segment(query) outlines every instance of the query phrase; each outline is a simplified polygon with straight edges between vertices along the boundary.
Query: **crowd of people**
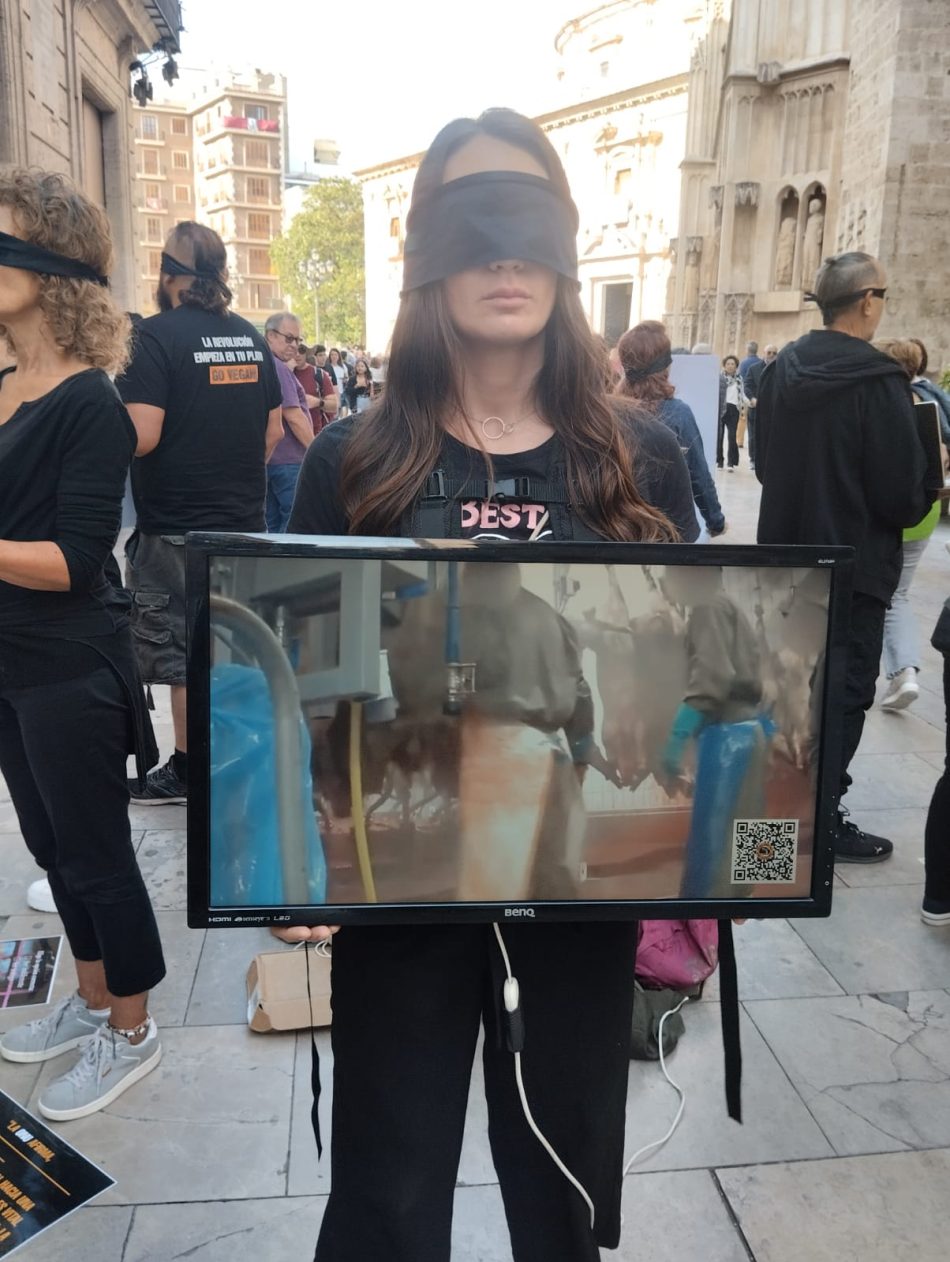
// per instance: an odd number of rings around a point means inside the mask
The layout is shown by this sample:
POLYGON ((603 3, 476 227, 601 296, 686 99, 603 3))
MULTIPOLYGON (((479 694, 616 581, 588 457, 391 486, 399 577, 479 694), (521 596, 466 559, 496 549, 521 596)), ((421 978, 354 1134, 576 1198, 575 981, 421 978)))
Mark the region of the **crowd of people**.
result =
MULTIPOLYGON (((275 311, 262 333, 232 311, 224 245, 209 227, 182 222, 164 244, 157 314, 130 327, 106 288, 112 251, 106 217, 61 177, 24 172, 0 176, 0 326, 15 362, 0 378, 0 762, 26 843, 42 870, 77 964, 78 991, 42 1018, 6 1032, 0 1041, 6 1059, 36 1062, 77 1050, 76 1064, 44 1086, 37 1105, 45 1117, 66 1121, 101 1109, 158 1065, 162 1044, 147 999, 166 971, 156 923, 132 847, 127 806, 183 802, 189 793, 183 538, 191 530, 394 536, 477 538, 497 480, 512 479, 542 515, 513 512, 491 534, 514 540, 691 542, 727 529, 696 419, 669 382, 673 351, 663 325, 649 320, 628 331, 615 349, 613 390, 604 348, 590 332, 577 288, 577 214, 559 157, 539 127, 501 109, 442 129, 420 165, 412 196, 404 287, 388 362, 356 348, 305 345, 297 316, 275 311), (175 749, 159 767, 141 684, 170 686, 175 749), (129 466, 137 517, 122 582, 113 558, 129 466), (126 781, 130 751, 139 773, 126 781)), ((517 1262, 554 1257, 590 1262, 619 1241, 622 1160, 637 930, 631 922, 506 926, 504 966, 518 973, 530 1035, 531 1101, 549 1142, 572 1173, 573 1189, 526 1124, 500 1019, 498 943, 489 925, 421 925, 349 929, 334 940, 332 1181, 316 1262, 448 1259, 452 1204, 475 1043, 482 1024, 491 1142, 517 1262)), ((743 415, 750 460, 761 483, 760 544, 847 544, 856 550, 850 660, 843 707, 842 798, 884 654, 891 710, 913 701, 919 658, 907 593, 938 509, 914 415, 913 397, 934 398, 950 426, 950 404, 925 377, 925 348, 900 341, 873 346, 888 283, 880 261, 853 251, 825 260, 814 284, 823 325, 782 350, 722 359, 715 464, 735 469, 743 415)), ((950 925, 950 749, 927 821, 924 920, 950 925)), ((859 830, 840 806, 834 843, 839 860, 871 863, 889 857, 892 843, 859 830)), ((334 930, 300 925, 281 931, 286 941, 321 941, 334 930)), ((946 614, 937 633, 950 705, 950 641, 946 614)))

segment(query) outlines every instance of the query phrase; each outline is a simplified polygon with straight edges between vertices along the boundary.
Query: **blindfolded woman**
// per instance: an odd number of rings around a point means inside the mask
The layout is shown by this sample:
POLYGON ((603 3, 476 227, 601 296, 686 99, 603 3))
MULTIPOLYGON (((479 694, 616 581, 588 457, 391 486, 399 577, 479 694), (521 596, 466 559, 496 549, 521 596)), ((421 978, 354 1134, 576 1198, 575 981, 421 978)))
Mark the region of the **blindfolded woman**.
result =
MULTIPOLYGON (((558 540, 692 541, 698 533, 687 470, 675 437, 661 425, 634 419, 606 394, 602 356, 585 318, 578 291, 576 247, 577 215, 560 161, 539 127, 509 110, 492 110, 476 120, 458 119, 439 133, 418 170, 407 228, 403 295, 393 335, 385 395, 367 414, 328 427, 313 444, 303 466, 290 528, 297 533, 558 540)), ((334 941, 332 1189, 317 1249, 318 1262, 448 1262, 453 1199, 474 1051, 481 1024, 486 1028, 484 1063, 491 1147, 503 1194, 516 1262, 550 1258, 591 1262, 619 1240, 621 1178, 636 931, 631 924, 519 925, 503 930, 512 970, 519 979, 526 1027, 525 1082, 538 1124, 575 1181, 569 1181, 527 1125, 499 1022, 502 960, 490 925, 348 928, 334 941)), ((323 938, 329 930, 298 928, 281 933, 290 941, 323 938)))
POLYGON ((0 328, 16 363, 0 375, 0 763, 26 844, 47 877, 77 968, 79 990, 39 1020, 11 1029, 0 1040, 0 1052, 7 1060, 34 1063, 81 1048, 73 1068, 46 1084, 37 1101, 42 1115, 61 1122, 100 1110, 159 1063, 162 1044, 147 1009, 148 993, 166 972, 156 922, 131 844, 126 755, 137 753, 140 777, 157 758, 133 658, 127 605, 112 552, 120 524, 124 485, 137 436, 108 374, 125 363, 128 324, 105 287, 112 251, 106 215, 59 176, 16 170, 0 177, 0 328))

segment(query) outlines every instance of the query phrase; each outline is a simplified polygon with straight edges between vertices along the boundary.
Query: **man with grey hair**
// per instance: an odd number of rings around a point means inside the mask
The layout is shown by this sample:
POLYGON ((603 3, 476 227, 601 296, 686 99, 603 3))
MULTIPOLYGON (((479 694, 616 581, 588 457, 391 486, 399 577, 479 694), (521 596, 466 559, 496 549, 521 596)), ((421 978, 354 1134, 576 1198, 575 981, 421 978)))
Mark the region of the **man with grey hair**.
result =
MULTIPOLYGON (((898 583, 902 560, 902 530, 922 520, 935 497, 925 489, 925 455, 917 433, 908 378, 898 363, 869 345, 883 314, 887 280, 882 263, 866 253, 848 252, 825 260, 818 272, 812 297, 821 311, 824 328, 811 331, 786 348, 762 374, 757 397, 757 475, 763 486, 757 537, 760 544, 848 545, 855 549, 854 590, 851 613, 850 651, 843 706, 842 797, 852 782, 847 770, 860 742, 866 712, 873 703, 882 647, 885 612, 898 583)), ((887 859, 894 850, 891 841, 861 831, 840 805, 835 848, 838 861, 872 863, 887 859)))
POLYGON ((739 365, 739 373, 748 394, 747 381, 747 375, 753 366, 764 363, 758 354, 758 343, 755 341, 748 341, 746 348, 746 354, 739 365))
POLYGON ((287 311, 269 315, 265 325, 265 336, 272 355, 281 390, 283 434, 272 453, 267 465, 266 525, 268 533, 284 533, 289 519, 301 465, 307 448, 314 439, 313 423, 308 409, 306 393, 292 370, 301 341, 301 326, 298 318, 287 311))

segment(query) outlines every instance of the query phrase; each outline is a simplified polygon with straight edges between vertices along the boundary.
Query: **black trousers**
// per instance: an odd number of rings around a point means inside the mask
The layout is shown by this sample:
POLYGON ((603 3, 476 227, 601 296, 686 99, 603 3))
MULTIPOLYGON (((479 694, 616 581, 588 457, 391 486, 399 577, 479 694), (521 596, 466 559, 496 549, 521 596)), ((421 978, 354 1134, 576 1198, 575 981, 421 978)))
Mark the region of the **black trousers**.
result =
POLYGON ((726 404, 725 414, 719 420, 717 431, 717 438, 716 459, 718 468, 723 466, 723 437, 728 434, 728 465, 733 468, 739 465, 739 452, 737 440, 737 434, 739 418, 739 409, 733 404, 726 404))
POLYGON ((83 962, 103 961, 109 991, 118 998, 150 990, 164 977, 165 967, 156 921, 131 843, 126 765, 131 717, 122 684, 110 668, 106 666, 65 682, 0 689, 0 771, 6 780, 24 839, 39 866, 45 869, 73 956, 83 962))
POLYGON ((502 1192, 515 1262, 598 1262, 598 1246, 615 1247, 619 1240, 624 1126, 631 1030, 636 929, 632 923, 503 926, 502 930, 520 988, 526 1032, 523 1059, 524 1087, 538 1126, 595 1203, 595 1230, 591 1232, 588 1207, 529 1130, 516 1089, 514 1058, 505 1045, 498 1014, 504 973, 491 926, 345 928, 333 941, 333 1010, 334 1092, 331 1149, 332 1187, 316 1251, 316 1262, 449 1262, 453 1200, 473 1058, 480 1025, 485 1027, 484 1062, 490 1145, 502 1192))
POLYGON ((887 607, 883 601, 862 592, 855 592, 852 599, 849 651, 843 710, 843 746, 841 770, 841 793, 843 797, 852 783, 848 768, 859 746, 867 712, 873 704, 883 647, 884 624, 887 607))
POLYGON ((944 771, 935 788, 928 814, 925 835, 925 893, 927 897, 941 901, 950 901, 950 655, 944 655, 943 677, 947 727, 946 761, 944 771))
POLYGON ((746 411, 746 448, 750 465, 755 465, 756 446, 755 441, 756 417, 756 408, 748 407, 746 411))

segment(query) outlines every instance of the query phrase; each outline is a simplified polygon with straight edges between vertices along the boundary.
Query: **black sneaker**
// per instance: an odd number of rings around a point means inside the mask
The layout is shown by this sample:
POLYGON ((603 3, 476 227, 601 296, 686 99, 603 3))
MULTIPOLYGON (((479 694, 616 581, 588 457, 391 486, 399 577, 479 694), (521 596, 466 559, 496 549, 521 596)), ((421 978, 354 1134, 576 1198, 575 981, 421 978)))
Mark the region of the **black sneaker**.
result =
POLYGON ((922 903, 921 918, 925 923, 936 926, 950 926, 950 900, 937 900, 925 896, 922 903))
POLYGON ((846 809, 840 807, 834 848, 836 861, 841 862, 867 864, 881 862, 891 857, 893 850, 893 843, 888 839, 864 832, 848 818, 846 809))
POLYGON ((173 759, 169 758, 166 764, 148 773, 144 791, 140 790, 138 780, 128 781, 132 805, 161 805, 187 802, 187 786, 179 777, 175 770, 173 759))

